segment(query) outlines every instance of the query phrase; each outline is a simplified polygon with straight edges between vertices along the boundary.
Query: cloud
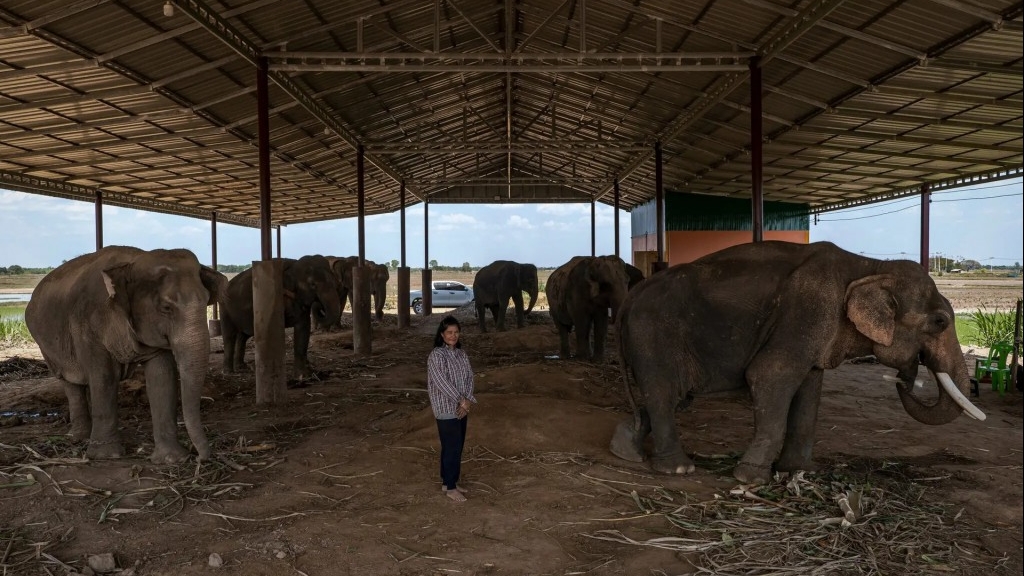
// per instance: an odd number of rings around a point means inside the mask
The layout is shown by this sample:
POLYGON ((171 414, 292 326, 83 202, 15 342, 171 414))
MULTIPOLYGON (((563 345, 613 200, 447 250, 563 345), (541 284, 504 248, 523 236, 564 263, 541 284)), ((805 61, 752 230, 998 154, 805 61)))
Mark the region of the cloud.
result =
POLYGON ((514 228, 527 229, 533 229, 534 227, 529 221, 529 220, 521 216, 515 214, 510 216, 506 221, 506 226, 514 228))
POLYGON ((542 223, 542 226, 546 228, 551 230, 562 231, 569 231, 573 230, 573 226, 568 223, 563 221, 547 220, 542 223))
POLYGON ((589 219, 590 207, 589 203, 553 203, 551 204, 539 204, 536 209, 538 213, 556 216, 566 216, 581 215, 585 214, 589 219))
POLYGON ((485 227, 483 222, 479 221, 474 217, 464 213, 455 213, 451 214, 444 214, 439 217, 440 223, 435 229, 445 231, 460 229, 480 229, 485 227))

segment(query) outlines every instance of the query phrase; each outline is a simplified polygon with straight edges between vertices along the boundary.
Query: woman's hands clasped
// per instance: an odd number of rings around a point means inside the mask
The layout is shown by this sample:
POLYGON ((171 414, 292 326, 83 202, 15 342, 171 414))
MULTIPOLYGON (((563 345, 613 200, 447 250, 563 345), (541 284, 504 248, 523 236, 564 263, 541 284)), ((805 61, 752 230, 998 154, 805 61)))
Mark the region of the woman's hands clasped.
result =
POLYGON ((459 419, 465 418, 468 415, 471 404, 467 399, 461 399, 458 405, 456 414, 459 419))

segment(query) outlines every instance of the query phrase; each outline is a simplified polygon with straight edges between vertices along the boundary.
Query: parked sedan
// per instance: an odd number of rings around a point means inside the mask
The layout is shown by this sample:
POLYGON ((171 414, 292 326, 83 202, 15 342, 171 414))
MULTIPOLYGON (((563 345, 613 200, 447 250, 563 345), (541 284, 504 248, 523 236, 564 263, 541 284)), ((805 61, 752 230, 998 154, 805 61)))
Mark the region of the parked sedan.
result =
MULTIPOLYGON (((455 308, 460 307, 473 301, 474 297, 472 288, 456 281, 433 281, 432 286, 432 307, 441 308, 455 308)), ((423 314, 422 290, 412 290, 410 294, 410 305, 416 314, 423 314)))

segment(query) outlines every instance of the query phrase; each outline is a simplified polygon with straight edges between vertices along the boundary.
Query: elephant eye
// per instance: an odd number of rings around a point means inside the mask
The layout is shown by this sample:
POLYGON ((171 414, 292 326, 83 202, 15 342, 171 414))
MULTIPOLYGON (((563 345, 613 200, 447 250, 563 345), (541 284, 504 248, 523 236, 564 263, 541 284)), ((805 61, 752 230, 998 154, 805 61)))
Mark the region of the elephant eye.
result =
POLYGON ((941 332, 947 329, 950 325, 950 319, 946 315, 941 313, 937 313, 932 315, 931 320, 932 325, 935 332, 941 332))

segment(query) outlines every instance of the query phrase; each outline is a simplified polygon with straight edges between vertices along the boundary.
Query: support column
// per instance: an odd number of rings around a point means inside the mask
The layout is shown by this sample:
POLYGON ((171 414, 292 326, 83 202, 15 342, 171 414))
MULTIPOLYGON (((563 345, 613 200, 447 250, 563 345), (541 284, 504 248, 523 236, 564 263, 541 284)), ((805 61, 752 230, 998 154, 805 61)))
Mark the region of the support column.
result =
POLYGON ((665 205, 663 181, 663 163, 661 141, 655 143, 655 168, 656 226, 657 260, 652 263, 652 274, 669 268, 665 256, 665 205))
POLYGON ((363 147, 360 143, 357 147, 356 165, 357 173, 357 214, 358 236, 358 263, 353 267, 352 274, 353 351, 358 355, 369 355, 372 351, 372 341, 370 319, 371 315, 369 285, 369 271, 366 267, 365 248, 365 155, 363 147))
POLYGON ((270 259, 261 261, 254 261, 252 268, 254 325, 256 396, 256 404, 276 404, 284 401, 287 391, 285 357, 285 340, 283 282, 283 261, 279 259, 270 259))
POLYGON ((278 225, 276 229, 276 257, 280 259, 282 256, 282 226, 278 225))
MULTIPOLYGON (((211 212, 211 266, 215 272, 217 270, 217 212, 211 212)), ((210 337, 222 336, 222 331, 221 322, 219 318, 219 302, 214 302, 212 309, 212 317, 208 322, 210 337)))
POLYGON ((617 177, 614 181, 614 206, 613 210, 614 214, 614 252, 615 256, 620 257, 620 230, 619 226, 620 194, 619 181, 617 177))
POLYGON ((930 228, 930 184, 924 183, 921 189, 921 209, 920 216, 921 220, 920 231, 920 262, 927 272, 929 269, 929 250, 930 228))
POLYGON ((763 242, 763 236, 763 130, 762 107, 762 72, 758 57, 752 57, 749 64, 750 72, 750 98, 751 170, 752 188, 751 193, 753 242, 763 242))
POLYGON ((432 314, 432 271, 429 267, 429 219, 428 215, 429 209, 429 202, 425 197, 424 202, 424 263, 422 272, 421 289, 423 313, 425 316, 432 314))
POLYGON ((257 58, 257 76, 256 80, 257 96, 258 176, 260 195, 261 249, 261 260, 268 260, 272 258, 271 224, 272 220, 271 213, 270 171, 269 118, 268 59, 262 56, 257 58))
POLYGON ((283 263, 280 259, 272 260, 269 119, 268 59, 262 56, 257 58, 256 76, 257 100, 258 166, 258 177, 260 193, 261 261, 253 264, 254 344, 256 348, 255 365, 256 400, 258 404, 274 404, 284 400, 286 389, 285 352, 284 348, 283 263))
POLYGON ((591 212, 591 219, 590 223, 591 231, 591 257, 596 256, 596 203, 592 196, 590 204, 591 212))
POLYGON ((103 223, 102 206, 103 208, 102 193, 100 190, 96 190, 95 197, 95 229, 96 235, 95 239, 97 251, 103 248, 103 223))
POLYGON ((398 329, 410 327, 410 310, 409 306, 410 294, 410 270, 406 263, 406 225, 405 218, 406 190, 404 179, 400 184, 400 266, 397 271, 398 278, 397 293, 398 329))
POLYGON ((352 281, 353 285, 352 298, 353 324, 353 350, 356 355, 369 356, 372 352, 370 291, 369 286, 370 270, 364 265, 357 265, 352 268, 352 281))

